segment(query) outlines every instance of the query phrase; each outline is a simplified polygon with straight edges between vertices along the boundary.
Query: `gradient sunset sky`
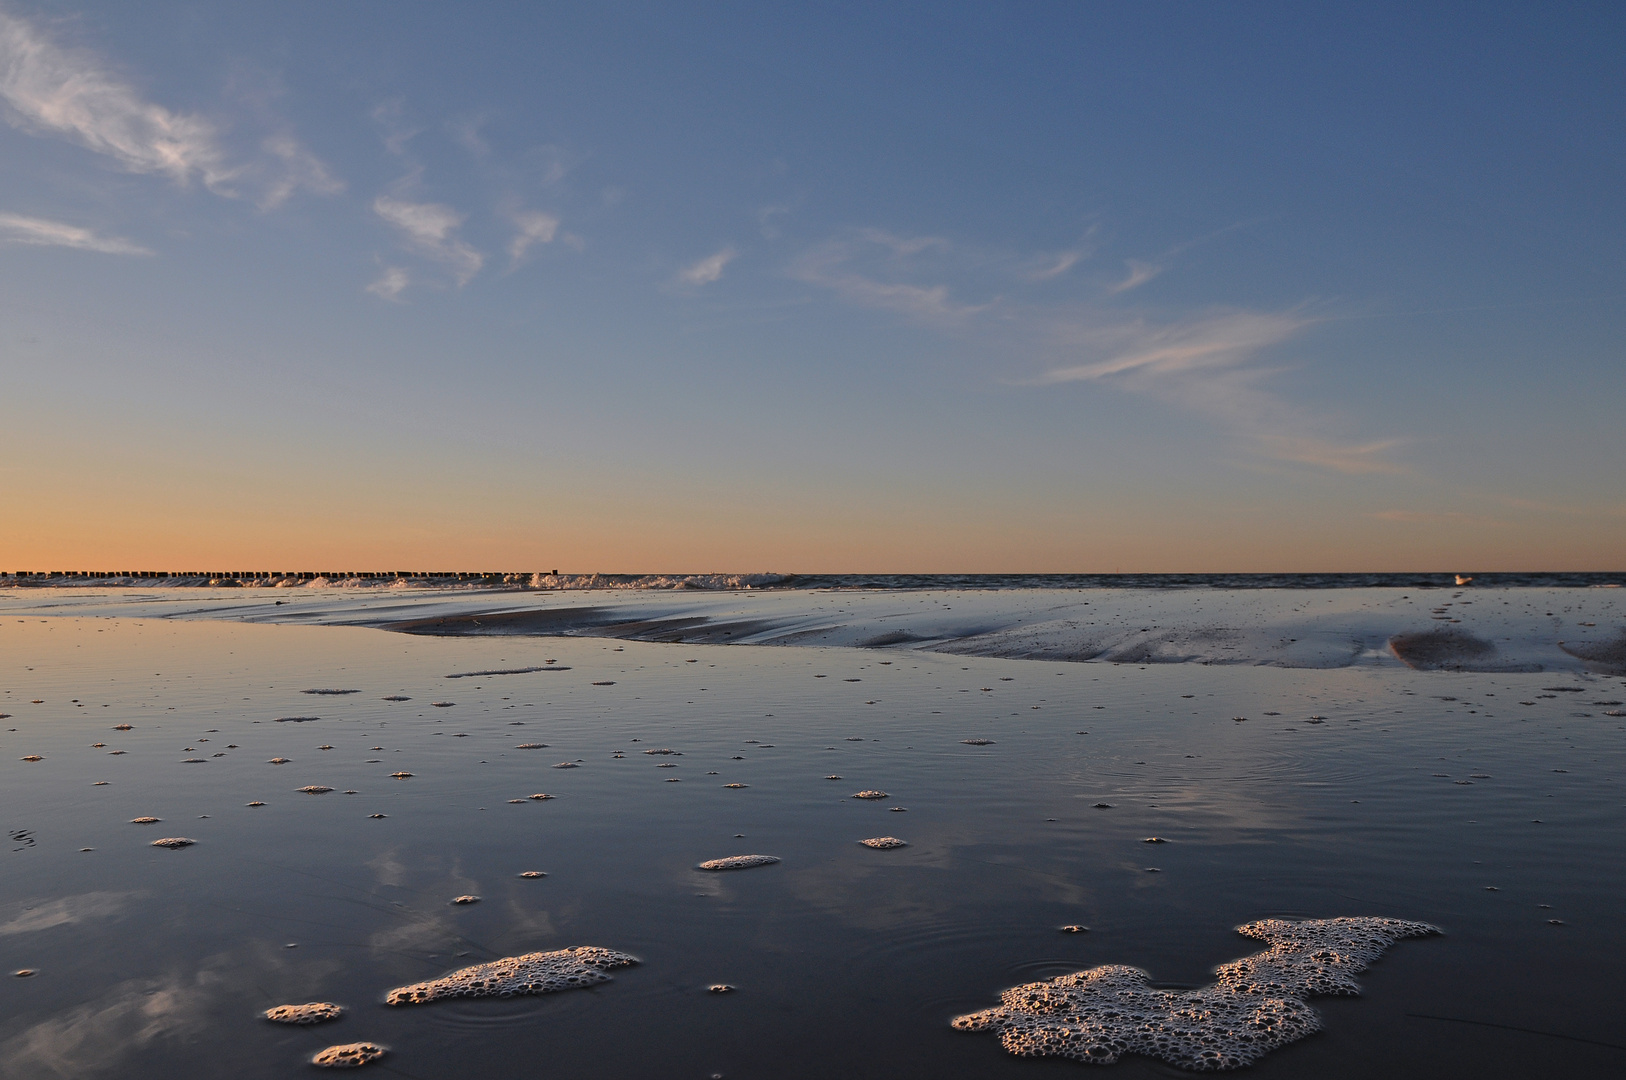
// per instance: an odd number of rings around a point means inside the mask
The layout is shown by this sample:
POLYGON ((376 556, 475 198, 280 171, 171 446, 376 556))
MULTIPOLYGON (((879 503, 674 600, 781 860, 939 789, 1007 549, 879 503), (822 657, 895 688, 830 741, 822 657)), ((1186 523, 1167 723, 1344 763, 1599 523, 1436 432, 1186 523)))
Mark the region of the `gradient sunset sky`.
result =
POLYGON ((0 2, 0 568, 894 572, 1621 569, 1626 559, 1626 17, 1622 4, 755 3, 0 2))

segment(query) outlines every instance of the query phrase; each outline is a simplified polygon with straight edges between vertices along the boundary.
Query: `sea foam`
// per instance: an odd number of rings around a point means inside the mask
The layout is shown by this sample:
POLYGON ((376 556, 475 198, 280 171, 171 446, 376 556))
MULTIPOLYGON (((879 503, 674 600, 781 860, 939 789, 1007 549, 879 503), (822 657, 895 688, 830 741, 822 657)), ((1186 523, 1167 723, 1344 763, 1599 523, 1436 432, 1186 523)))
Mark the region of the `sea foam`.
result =
POLYGON ((1271 1051, 1321 1029, 1321 1016, 1301 999, 1318 994, 1359 994, 1354 978, 1398 939, 1438 934, 1438 928, 1424 923, 1372 917, 1348 917, 1298 922, 1268 919, 1236 927, 1238 933, 1270 944, 1266 950, 1215 968, 1216 983, 1189 991, 1152 989, 1147 972, 1124 965, 1106 965, 1003 991, 999 1007, 954 1018, 951 1026, 963 1031, 997 1031, 1006 1050, 1020 1056, 1058 1056, 1096 1064, 1114 1064, 1125 1052, 1147 1055, 1193 1071, 1223 1071, 1247 1066, 1271 1051))
POLYGON ((459 969, 437 979, 395 988, 385 996, 388 1005, 418 1004, 445 998, 530 995, 580 988, 611 980, 606 970, 632 965, 640 962, 631 955, 599 947, 583 946, 547 952, 533 952, 459 969))

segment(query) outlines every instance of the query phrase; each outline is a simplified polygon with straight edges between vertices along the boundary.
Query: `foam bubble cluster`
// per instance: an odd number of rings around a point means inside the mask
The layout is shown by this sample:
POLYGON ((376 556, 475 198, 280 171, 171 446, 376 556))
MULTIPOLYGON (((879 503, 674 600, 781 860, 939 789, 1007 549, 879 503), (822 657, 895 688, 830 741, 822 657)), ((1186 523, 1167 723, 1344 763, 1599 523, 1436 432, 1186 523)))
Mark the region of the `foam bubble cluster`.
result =
POLYGON ((869 848, 885 850, 907 846, 907 842, 899 838, 888 836, 863 839, 859 843, 869 848))
POLYGON ((1237 927, 1239 934, 1269 943, 1267 950, 1218 966, 1215 984, 1190 992, 1152 989, 1146 971, 1122 965, 1107 965, 1005 990, 999 1007, 954 1018, 951 1026, 964 1031, 997 1031, 1006 1050, 1020 1056, 1061 1056, 1088 1063, 1113 1064, 1125 1053, 1141 1053, 1193 1071, 1224 1071, 1249 1065, 1270 1051, 1321 1029, 1321 1016, 1301 999, 1318 994, 1359 994, 1353 975, 1362 971, 1397 940, 1440 932, 1429 924, 1374 917, 1351 917, 1297 922, 1267 919, 1237 927))
POLYGON ((378 1060, 385 1056, 387 1049, 377 1044, 366 1042, 330 1046, 320 1051, 311 1059, 311 1064, 321 1067, 336 1068, 358 1067, 378 1060))
POLYGON ((190 838, 180 837, 169 837, 159 839, 152 842, 150 846, 172 849, 178 849, 193 845, 197 842, 190 838))
POLYGON ((385 998, 388 1005, 418 1004, 444 998, 497 996, 502 997, 546 993, 589 986, 611 980, 605 971, 638 963, 636 957, 604 948, 584 946, 554 951, 529 953, 456 970, 438 979, 392 989, 385 998))
POLYGON ((329 1002, 313 1002, 304 1004, 293 1004, 278 1006, 268 1010, 264 1014, 265 1018, 272 1021, 291 1024, 306 1025, 318 1023, 338 1018, 344 1011, 342 1006, 329 1002))
POLYGON ((780 862, 779 858, 765 855, 749 854, 708 860, 698 864, 700 869, 712 871, 719 871, 741 869, 774 864, 780 862))

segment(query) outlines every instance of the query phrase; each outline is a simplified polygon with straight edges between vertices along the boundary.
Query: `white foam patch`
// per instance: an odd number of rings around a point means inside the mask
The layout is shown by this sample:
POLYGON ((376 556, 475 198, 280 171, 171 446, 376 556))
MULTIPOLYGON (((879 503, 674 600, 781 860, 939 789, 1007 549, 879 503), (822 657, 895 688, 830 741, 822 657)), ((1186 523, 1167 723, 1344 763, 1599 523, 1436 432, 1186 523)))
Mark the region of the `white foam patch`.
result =
POLYGON ((169 837, 159 839, 152 842, 150 846, 172 849, 178 849, 193 845, 197 842, 194 839, 182 837, 169 837))
POLYGON ((701 869, 711 871, 723 871, 750 868, 778 863, 781 859, 772 856, 753 854, 707 860, 697 865, 701 869))
POLYGON ((585 987, 611 980, 606 970, 632 965, 640 962, 631 955, 599 947, 584 946, 554 951, 529 953, 456 970, 438 979, 404 986, 389 991, 385 1000, 388 1005, 418 1004, 445 998, 530 995, 585 987))
POLYGON ((899 838, 888 836, 863 839, 859 843, 867 847, 880 850, 892 849, 907 846, 907 842, 899 838))
POLYGON ((1193 1071, 1223 1071, 1250 1065, 1270 1051, 1321 1029, 1321 1017, 1301 999, 1318 994, 1359 994, 1354 978, 1397 940, 1441 932, 1428 924, 1372 916, 1291 922, 1270 918, 1238 927, 1239 934, 1269 943, 1267 950, 1217 967, 1215 984, 1191 992, 1152 989, 1146 971, 1122 965, 1106 965, 1003 991, 1000 1007, 954 1018, 951 1026, 963 1031, 997 1031, 1006 1050, 1019 1056, 1058 1056, 1089 1063, 1112 1064, 1127 1052, 1147 1055, 1193 1071))
POLYGON ((312 1065, 330 1068, 346 1068, 357 1067, 382 1059, 387 1052, 385 1047, 369 1042, 357 1042, 357 1043, 334 1045, 319 1051, 311 1060, 312 1065))
POLYGON ((293 1004, 278 1006, 268 1010, 263 1014, 266 1019, 280 1023, 308 1025, 336 1019, 343 1014, 343 1007, 335 1003, 327 1002, 312 1002, 304 1004, 293 1004))

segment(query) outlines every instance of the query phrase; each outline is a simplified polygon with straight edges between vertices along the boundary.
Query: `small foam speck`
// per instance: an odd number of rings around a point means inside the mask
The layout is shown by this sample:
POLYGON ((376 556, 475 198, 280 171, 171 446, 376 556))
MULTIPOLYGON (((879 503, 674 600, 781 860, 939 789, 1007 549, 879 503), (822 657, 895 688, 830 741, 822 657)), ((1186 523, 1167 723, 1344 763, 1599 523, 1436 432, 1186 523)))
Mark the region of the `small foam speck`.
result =
POLYGON ((334 1068, 345 1068, 358 1067, 379 1060, 385 1056, 387 1049, 375 1043, 365 1042, 335 1045, 325 1048, 312 1057, 311 1064, 319 1067, 334 1068))
POLYGON ((888 798, 890 794, 877 790, 866 790, 855 793, 852 797, 857 799, 866 800, 879 800, 888 798))
POLYGON ((455 897, 449 902, 455 905, 470 905, 479 902, 481 898, 476 895, 469 894, 455 897))
POLYGON ((545 872, 539 871, 532 870, 522 872, 517 876, 528 879, 538 879, 546 876, 545 872))
POLYGON ((516 745, 515 749, 536 749, 547 748, 548 744, 538 743, 524 743, 516 745))
POLYGON ((329 1002, 310 1002, 312 1003, 282 1005, 267 1010, 263 1015, 268 1020, 286 1024, 309 1025, 338 1018, 344 1011, 341 1005, 329 1002))
POLYGON ((907 846, 907 842, 899 838, 887 836, 859 840, 860 844, 873 849, 884 850, 907 846))
POLYGON ((530 953, 456 970, 438 979, 404 986, 389 991, 385 1000, 388 1005, 418 1004, 444 998, 497 996, 502 997, 546 993, 589 986, 611 980, 607 970, 639 963, 635 957, 605 948, 583 946, 549 952, 530 953))
POLYGON ((1362 971, 1397 940, 1439 933, 1432 925, 1385 918, 1338 918, 1297 922, 1267 919, 1237 927, 1239 934, 1269 943, 1269 949, 1216 967, 1216 983, 1198 990, 1154 990, 1145 971, 1122 965, 1107 965, 1005 990, 1000 1007, 954 1018, 951 1026, 963 1031, 997 1031, 1006 1050, 1019 1056, 1058 1056, 1095 1064, 1113 1064, 1125 1053, 1144 1054, 1192 1071, 1224 1071, 1250 1065, 1270 1051, 1321 1029, 1321 1017, 1301 999, 1318 994, 1359 994, 1353 975, 1362 971))
POLYGON ((556 797, 555 795, 544 793, 536 793, 527 797, 528 799, 533 800, 540 801, 552 799, 556 797))
POLYGON ((993 745, 995 741, 990 739, 982 738, 971 738, 960 741, 966 745, 978 746, 993 745))
POLYGON ((152 842, 150 846, 172 849, 178 849, 193 845, 197 842, 190 838, 180 837, 169 837, 159 839, 152 842))
POLYGON ((322 785, 309 785, 295 790, 304 793, 314 795, 318 795, 330 792, 335 789, 322 785))
POLYGON ((710 871, 724 871, 750 868, 774 864, 780 861, 778 857, 754 854, 749 854, 708 860, 698 864, 698 868, 710 871))
POLYGON ((729 783, 722 786, 726 789, 743 789, 749 787, 749 785, 741 783, 729 783))
POLYGON ((414 774, 403 771, 399 771, 391 774, 392 778, 401 779, 411 778, 414 774))
POLYGON ((558 769, 570 769, 579 767, 575 762, 562 762, 554 765, 551 767, 558 769))
POLYGON ((130 823, 139 824, 152 824, 160 822, 162 819, 151 816, 143 816, 131 819, 130 823))

